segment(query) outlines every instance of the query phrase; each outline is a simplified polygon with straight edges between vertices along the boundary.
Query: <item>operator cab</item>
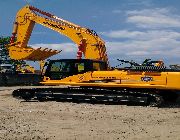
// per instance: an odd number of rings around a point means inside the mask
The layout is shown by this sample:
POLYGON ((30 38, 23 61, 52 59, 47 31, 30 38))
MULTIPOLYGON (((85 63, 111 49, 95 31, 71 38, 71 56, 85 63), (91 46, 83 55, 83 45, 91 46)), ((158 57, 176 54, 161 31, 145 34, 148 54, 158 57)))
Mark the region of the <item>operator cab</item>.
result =
POLYGON ((103 71, 107 70, 107 66, 106 62, 96 60, 84 59, 61 59, 59 60, 50 60, 45 73, 45 76, 49 77, 52 80, 57 80, 62 79, 69 76, 80 74, 90 71, 103 71))

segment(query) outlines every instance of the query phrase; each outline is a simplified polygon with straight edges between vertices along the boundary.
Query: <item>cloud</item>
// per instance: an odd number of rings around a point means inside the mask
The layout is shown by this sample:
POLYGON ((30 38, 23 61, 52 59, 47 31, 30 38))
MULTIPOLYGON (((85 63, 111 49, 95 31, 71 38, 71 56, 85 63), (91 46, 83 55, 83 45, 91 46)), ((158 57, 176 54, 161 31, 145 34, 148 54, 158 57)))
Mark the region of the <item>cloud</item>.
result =
POLYGON ((180 37, 180 33, 171 31, 162 30, 158 30, 140 31, 133 31, 123 30, 119 30, 117 31, 103 32, 102 34, 108 37, 112 38, 121 39, 121 41, 111 42, 107 42, 107 46, 111 54, 115 54, 119 53, 128 56, 128 55, 145 56, 145 55, 152 56, 154 55, 159 56, 166 56, 164 55, 171 57, 175 56, 179 57, 180 49, 180 43, 179 39, 180 37))
MULTIPOLYGON (((166 30, 157 30, 139 31, 118 30, 116 31, 104 32, 102 34, 110 38, 115 38, 117 39, 116 43, 115 41, 110 42, 109 40, 106 44, 109 55, 110 53, 110 57, 113 56, 117 56, 118 58, 123 57, 128 58, 132 57, 136 59, 153 58, 172 60, 173 58, 177 58, 180 59, 180 55, 179 57, 180 51, 180 42, 179 37, 180 39, 180 33, 172 31, 166 30), (119 42, 118 39, 122 39, 119 42)), ((177 60, 173 60, 176 61, 177 63, 177 60)))
MULTIPOLYGON (((173 59, 172 63, 178 63, 178 59, 180 59, 180 55, 179 57, 180 51, 180 41, 175 40, 171 39, 156 39, 147 41, 135 40, 129 40, 122 42, 109 42, 111 41, 106 42, 107 53, 109 57, 111 63, 115 64, 116 63, 117 63, 116 58, 122 59, 126 59, 131 60, 129 59, 140 60, 141 63, 145 58, 152 58, 164 59, 168 60, 167 63, 169 63, 169 61, 173 59)), ((53 49, 57 50, 61 50, 63 51, 59 54, 50 58, 51 59, 62 59, 66 58, 67 59, 76 58, 76 55, 77 47, 75 44, 71 43, 62 43, 60 44, 34 44, 30 45, 34 48, 38 48, 39 47, 53 49)))
POLYGON ((68 53, 72 53, 76 51, 77 49, 77 48, 76 44, 71 43, 67 43, 53 44, 46 44, 40 43, 42 44, 35 44, 29 45, 34 48, 38 48, 39 47, 52 49, 57 50, 62 50, 62 52, 68 53))
POLYGON ((127 11, 127 17, 128 15, 127 21, 128 23, 132 23, 136 24, 136 26, 143 28, 156 28, 154 29, 161 28, 178 27, 180 27, 180 16, 176 15, 172 13, 170 8, 156 8, 154 9, 149 9, 139 10, 127 11))
POLYGON ((143 41, 130 40, 122 42, 108 42, 106 43, 107 49, 107 53, 108 51, 111 56, 115 55, 124 56, 128 57, 132 55, 138 57, 150 57, 169 58, 176 57, 180 58, 179 53, 180 55, 180 50, 179 45, 180 47, 180 41, 178 41, 171 39, 153 39, 155 40, 143 41))
POLYGON ((107 37, 112 38, 125 38, 129 39, 142 40, 148 40, 163 38, 175 39, 179 39, 180 37, 180 33, 178 32, 177 32, 170 30, 153 30, 141 31, 137 31, 121 30, 114 30, 116 31, 102 32, 101 34, 107 37))
MULTIPOLYGON (((135 10, 126 11, 126 23, 127 25, 125 29, 121 30, 114 30, 102 32, 101 33, 102 36, 106 37, 107 42, 106 44, 110 59, 121 58, 132 59, 136 60, 137 59, 142 61, 145 58, 149 58, 162 59, 167 61, 165 62, 169 64, 172 63, 179 63, 180 55, 180 33, 178 32, 180 25, 180 16, 172 12, 176 9, 168 8, 154 8, 150 9, 135 10)), ((113 13, 122 14, 122 10, 114 10, 113 13)))

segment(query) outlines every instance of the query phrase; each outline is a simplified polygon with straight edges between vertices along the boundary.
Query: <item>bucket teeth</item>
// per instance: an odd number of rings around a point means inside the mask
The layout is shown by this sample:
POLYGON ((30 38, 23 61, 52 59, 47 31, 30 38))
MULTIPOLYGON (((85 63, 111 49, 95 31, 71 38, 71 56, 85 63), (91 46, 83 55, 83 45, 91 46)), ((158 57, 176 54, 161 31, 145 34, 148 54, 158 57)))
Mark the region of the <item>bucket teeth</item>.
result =
POLYGON ((10 47, 9 48, 9 54, 12 59, 19 60, 24 60, 37 61, 44 60, 48 58, 61 52, 62 50, 61 51, 49 49, 47 48, 42 48, 40 47, 35 49, 30 47, 22 48, 21 48, 17 46, 12 46, 10 47))

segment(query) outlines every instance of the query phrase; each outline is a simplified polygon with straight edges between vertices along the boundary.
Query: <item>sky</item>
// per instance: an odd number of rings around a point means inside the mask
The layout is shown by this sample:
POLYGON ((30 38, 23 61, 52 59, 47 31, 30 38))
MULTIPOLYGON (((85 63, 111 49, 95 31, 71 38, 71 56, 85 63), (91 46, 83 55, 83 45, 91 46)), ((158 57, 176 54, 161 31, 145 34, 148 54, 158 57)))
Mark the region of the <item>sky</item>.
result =
MULTIPOLYGON (((117 59, 133 60, 140 63, 146 58, 150 58, 153 60, 164 60, 166 65, 173 64, 180 64, 180 0, 0 0, 0 36, 11 36, 14 19, 18 10, 27 4, 31 5, 40 9, 51 13, 57 16, 81 26, 95 30, 101 38, 105 41, 108 55, 111 66, 114 66, 118 64, 117 59)), ((30 39, 29 44, 33 47, 47 47, 63 51, 59 54, 51 58, 53 59, 72 58, 76 58, 77 47, 70 39, 40 25, 36 24, 30 39)))

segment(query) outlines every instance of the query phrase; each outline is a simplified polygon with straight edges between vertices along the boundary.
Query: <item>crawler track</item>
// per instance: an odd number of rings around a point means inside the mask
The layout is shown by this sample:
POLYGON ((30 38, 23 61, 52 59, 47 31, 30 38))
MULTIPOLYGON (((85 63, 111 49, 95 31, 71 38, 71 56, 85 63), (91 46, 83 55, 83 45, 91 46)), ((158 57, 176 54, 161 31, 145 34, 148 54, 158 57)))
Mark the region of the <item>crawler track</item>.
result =
POLYGON ((13 95, 14 97, 23 99, 27 101, 32 100, 46 101, 49 100, 63 101, 80 102, 96 103, 113 104, 129 104, 134 105, 155 106, 159 106, 162 104, 163 100, 161 96, 152 92, 148 91, 133 90, 123 89, 118 89, 100 88, 80 87, 71 87, 67 88, 40 88, 24 89, 20 89, 13 91, 13 95))

